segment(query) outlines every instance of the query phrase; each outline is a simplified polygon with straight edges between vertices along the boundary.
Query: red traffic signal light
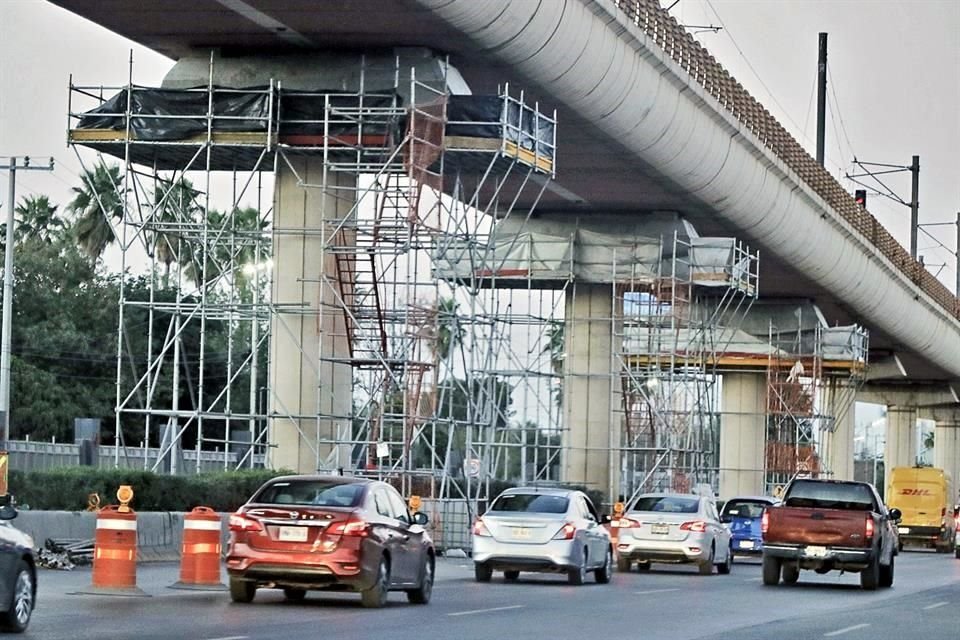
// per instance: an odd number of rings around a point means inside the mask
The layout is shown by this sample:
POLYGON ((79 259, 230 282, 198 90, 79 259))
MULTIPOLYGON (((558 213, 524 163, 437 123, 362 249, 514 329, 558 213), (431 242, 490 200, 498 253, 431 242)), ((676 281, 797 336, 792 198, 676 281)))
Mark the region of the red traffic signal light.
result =
POLYGON ((856 189, 855 192, 855 200, 858 205, 866 209, 866 199, 867 193, 865 189, 856 189))

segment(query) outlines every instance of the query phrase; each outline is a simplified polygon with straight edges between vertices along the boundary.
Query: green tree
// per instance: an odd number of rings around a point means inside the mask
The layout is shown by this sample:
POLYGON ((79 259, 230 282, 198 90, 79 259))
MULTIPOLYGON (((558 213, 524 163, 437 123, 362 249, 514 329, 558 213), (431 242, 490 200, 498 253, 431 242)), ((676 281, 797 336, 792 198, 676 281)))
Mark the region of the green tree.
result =
POLYGON ((446 362, 450 354, 462 341, 464 334, 464 330, 459 313, 459 305, 454 298, 441 298, 438 302, 437 306, 438 324, 436 346, 436 354, 442 362, 446 362))
POLYGON ((16 216, 15 239, 17 243, 34 240, 46 243, 53 243, 63 238, 66 228, 65 220, 57 213, 58 206, 51 204, 48 197, 44 195, 36 195, 23 198, 15 210, 16 216))
POLYGON ((101 159, 92 170, 84 169, 81 179, 81 187, 73 187, 74 197, 66 208, 77 216, 74 228, 77 241, 85 254, 94 260, 98 260, 107 246, 116 239, 113 221, 122 221, 124 212, 123 182, 119 165, 107 165, 101 159))
POLYGON ((199 193, 187 178, 181 176, 177 181, 161 180, 154 194, 155 203, 151 223, 152 229, 151 248, 154 256, 164 266, 163 287, 168 288, 171 265, 181 260, 183 234, 178 230, 197 225, 202 214, 202 209, 197 200, 199 193))
POLYGON ((562 409, 563 395, 563 379, 565 355, 565 326, 563 320, 552 320, 548 322, 547 331, 547 343, 543 348, 542 353, 547 354, 550 359, 552 373, 559 378, 557 385, 554 391, 554 400, 558 409, 562 409))

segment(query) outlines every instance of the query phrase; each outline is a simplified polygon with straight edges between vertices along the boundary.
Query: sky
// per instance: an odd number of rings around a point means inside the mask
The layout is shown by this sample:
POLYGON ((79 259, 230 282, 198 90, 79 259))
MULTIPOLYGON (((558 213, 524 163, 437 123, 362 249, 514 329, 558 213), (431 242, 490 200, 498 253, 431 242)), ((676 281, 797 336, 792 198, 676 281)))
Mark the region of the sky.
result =
MULTIPOLYGON (((960 2, 951 0, 661 0, 684 26, 723 27, 717 31, 692 28, 693 35, 814 154, 816 124, 815 95, 818 31, 829 33, 827 167, 852 191, 856 186, 842 176, 858 172, 851 160, 908 165, 913 155, 920 155, 920 223, 955 222, 960 205, 960 2)), ((0 5, 0 159, 11 155, 54 156, 58 167, 53 173, 25 172, 18 174, 17 196, 42 193, 64 206, 82 168, 75 151, 65 146, 68 84, 71 74, 77 84, 119 86, 126 83, 132 54, 134 83, 157 86, 173 62, 43 0, 1 0, 0 5)), ((919 248, 929 266, 952 290, 955 282, 955 226, 928 227, 920 235, 919 248)), ((867 206, 904 245, 909 245, 909 208, 872 194, 867 206)), ((908 172, 883 178, 906 202, 911 198, 908 172)), ((0 172, 0 201, 6 200, 6 172, 0 172)), ((89 163, 92 156, 80 151, 89 163)))
MULTIPOLYGON (((851 192, 856 186, 843 176, 857 172, 852 160, 908 165, 913 155, 920 155, 920 223, 953 223, 960 209, 960 0, 661 0, 682 24, 689 25, 696 38, 813 154, 816 126, 815 88, 819 31, 829 33, 828 84, 827 167, 851 192)), ((17 196, 43 194, 64 208, 80 178, 81 162, 65 142, 68 84, 72 74, 75 84, 121 86, 127 82, 131 55, 135 84, 157 86, 173 62, 43 0, 0 0, 0 164, 9 156, 55 157, 55 172, 20 172, 17 179, 17 196)), ((953 290, 955 278, 956 227, 949 225, 926 228, 918 244, 928 266, 953 290)), ((867 207, 904 245, 909 247, 909 208, 870 194, 867 207)), ((884 181, 907 202, 911 198, 909 173, 886 176, 884 181)), ((8 173, 0 170, 0 202, 6 207, 8 173)), ((93 155, 81 150, 81 157, 91 163, 93 155)))

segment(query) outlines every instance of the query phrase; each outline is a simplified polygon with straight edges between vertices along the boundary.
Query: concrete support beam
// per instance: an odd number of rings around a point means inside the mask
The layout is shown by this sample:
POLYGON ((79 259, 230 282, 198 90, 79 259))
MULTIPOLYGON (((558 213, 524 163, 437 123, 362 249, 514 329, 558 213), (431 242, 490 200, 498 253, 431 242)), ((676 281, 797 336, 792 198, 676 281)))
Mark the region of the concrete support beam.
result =
POLYGON ((827 387, 826 406, 832 419, 833 431, 824 432, 821 441, 822 450, 821 454, 830 473, 830 478, 837 480, 854 480, 854 442, 856 394, 854 388, 842 384, 840 380, 830 379, 827 387))
MULTIPOLYGON (((960 489, 960 406, 946 408, 940 408, 923 411, 921 417, 934 420, 936 424, 934 432, 934 445, 933 466, 944 469, 953 477, 955 490, 960 489)), ((960 500, 955 494, 952 498, 956 502, 960 500)))
POLYGON ((356 184, 356 175, 329 172, 326 178, 329 187, 343 187, 336 190, 302 186, 298 180, 315 185, 323 184, 323 166, 321 158, 299 158, 292 161, 293 169, 279 162, 275 192, 273 254, 273 287, 271 301, 279 311, 271 316, 270 381, 270 438, 273 445, 268 454, 268 466, 302 472, 316 472, 332 457, 330 467, 349 466, 348 450, 331 457, 332 441, 337 437, 349 439, 352 398, 352 369, 346 361, 349 357, 343 310, 338 304, 334 257, 324 253, 323 226, 348 214, 352 206, 350 195, 356 184))
POLYGON ((597 285, 577 283, 567 291, 565 306, 565 340, 566 362, 563 393, 564 420, 566 439, 564 449, 563 480, 607 492, 611 500, 616 499, 619 489, 618 464, 612 459, 619 444, 619 433, 612 423, 613 393, 613 297, 610 285, 597 285))
POLYGON ((762 495, 764 491, 764 463, 766 412, 766 375, 762 373, 724 373, 722 380, 719 476, 720 498, 725 500, 738 495, 762 495))
POLYGON ((915 464, 918 452, 917 447, 917 407, 911 406, 887 405, 887 416, 886 439, 884 458, 885 467, 888 475, 891 468, 899 466, 911 466, 915 464))

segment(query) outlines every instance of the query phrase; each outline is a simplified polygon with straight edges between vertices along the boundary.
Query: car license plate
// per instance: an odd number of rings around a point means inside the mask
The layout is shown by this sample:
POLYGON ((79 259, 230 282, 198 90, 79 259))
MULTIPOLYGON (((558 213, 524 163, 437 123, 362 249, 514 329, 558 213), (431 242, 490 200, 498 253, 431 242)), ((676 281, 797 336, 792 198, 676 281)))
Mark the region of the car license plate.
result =
POLYGON ((529 528, 523 527, 514 527, 513 530, 513 537, 520 539, 528 539, 530 536, 530 532, 529 528))
POLYGON ((907 527, 899 527, 898 529, 898 533, 903 534, 909 534, 911 530, 907 527))
POLYGON ((669 524, 651 524, 651 533, 664 535, 669 533, 669 524))
POLYGON ((306 527, 288 526, 280 526, 278 530, 278 539, 281 541, 302 542, 306 542, 308 529, 306 527))
POLYGON ((754 542, 751 540, 744 540, 740 542, 740 548, 745 549, 750 549, 754 548, 754 542))
POLYGON ((822 546, 807 546, 805 549, 805 555, 808 557, 818 558, 822 558, 827 556, 827 548, 822 546))

